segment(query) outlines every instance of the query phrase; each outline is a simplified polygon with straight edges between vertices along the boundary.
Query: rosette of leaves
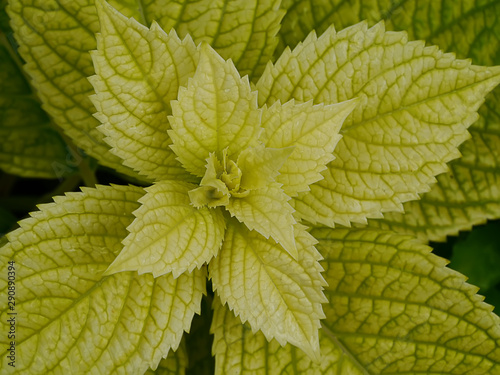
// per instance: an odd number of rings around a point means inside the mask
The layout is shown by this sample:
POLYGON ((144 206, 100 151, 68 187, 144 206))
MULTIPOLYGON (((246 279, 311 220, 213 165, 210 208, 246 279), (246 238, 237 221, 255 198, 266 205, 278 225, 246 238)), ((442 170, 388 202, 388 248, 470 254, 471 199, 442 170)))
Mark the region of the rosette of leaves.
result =
MULTIPOLYGON (((147 371, 183 373, 190 362, 189 344, 181 341, 201 303, 208 277, 213 288, 211 333, 217 373, 429 373, 500 373, 500 321, 460 274, 446 268, 445 262, 408 236, 371 228, 332 228, 361 224, 386 212, 402 210, 402 204, 428 191, 436 175, 445 171, 447 162, 459 156, 457 148, 468 137, 467 128, 475 121, 484 96, 500 82, 500 69, 477 66, 419 42, 409 42, 405 33, 386 32, 382 23, 370 28, 364 22, 338 32, 331 26, 319 37, 313 32, 292 50, 286 48, 274 64, 269 62, 277 43, 275 36, 283 13, 276 3, 249 1, 185 3, 180 9, 168 1, 139 6, 133 2, 113 1, 119 11, 100 0, 85 5, 61 2, 42 4, 16 0, 8 10, 30 73, 48 112, 71 138, 95 133, 96 137, 78 140, 81 147, 107 165, 151 183, 147 188, 130 185, 99 186, 58 197, 23 221, 0 252, 2 263, 16 262, 16 311, 17 316, 16 367, 3 366, 7 371, 25 373, 143 373, 147 371), (68 30, 98 30, 96 51, 78 54, 79 43, 73 41, 69 48, 59 47, 68 30), (30 23, 30 14, 50 10, 55 18, 38 29, 30 23), (98 123, 89 115, 89 102, 77 103, 90 89, 98 123), (146 27, 124 13, 152 26, 146 27), (78 62, 70 70, 68 59, 78 62)), ((10 284, 2 271, 0 289, 4 296, 10 284)), ((10 311, 2 310, 3 326, 10 311)))

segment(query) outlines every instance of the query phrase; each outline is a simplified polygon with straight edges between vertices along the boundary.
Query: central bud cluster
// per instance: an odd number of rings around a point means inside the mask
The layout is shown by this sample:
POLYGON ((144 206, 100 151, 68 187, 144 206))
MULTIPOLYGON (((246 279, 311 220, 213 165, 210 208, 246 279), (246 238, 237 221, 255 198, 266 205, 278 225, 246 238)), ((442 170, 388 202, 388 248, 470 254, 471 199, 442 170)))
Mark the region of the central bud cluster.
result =
POLYGON ((250 191, 240 188, 242 172, 236 163, 227 157, 227 148, 222 151, 222 162, 216 157, 215 153, 211 153, 207 161, 207 169, 205 174, 200 183, 200 187, 189 191, 190 200, 193 205, 198 208, 206 205, 210 207, 224 206, 228 204, 230 196, 239 197, 244 197, 248 195, 250 191))

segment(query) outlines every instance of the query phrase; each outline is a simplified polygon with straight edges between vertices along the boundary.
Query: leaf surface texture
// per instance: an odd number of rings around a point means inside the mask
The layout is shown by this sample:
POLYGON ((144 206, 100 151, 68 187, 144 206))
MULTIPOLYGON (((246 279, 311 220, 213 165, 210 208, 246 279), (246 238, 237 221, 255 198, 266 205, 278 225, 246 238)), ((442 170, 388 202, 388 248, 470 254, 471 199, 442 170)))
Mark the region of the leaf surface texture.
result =
POLYGON ((445 163, 459 156, 457 148, 468 136, 465 129, 477 119, 477 110, 486 95, 500 80, 499 68, 478 67, 441 52, 435 47, 425 47, 422 42, 409 42, 405 33, 386 33, 382 23, 368 29, 366 23, 361 23, 336 33, 332 27, 319 38, 313 33, 292 51, 286 50, 274 66, 270 64, 257 84, 260 104, 272 104, 275 100, 287 101, 293 98, 299 101, 313 100, 319 103, 335 103, 357 97, 360 103, 346 120, 341 131, 343 137, 333 152, 336 158, 323 173, 324 179, 311 186, 311 191, 299 195, 292 203, 301 217, 313 223, 317 222, 331 226, 335 223, 348 225, 352 222, 365 222, 367 218, 381 217, 381 212, 401 211, 403 202, 418 198, 418 194, 426 192, 435 180, 434 176, 446 170, 445 163))
POLYGON ((319 321, 323 316, 321 303, 325 301, 322 290, 324 284, 319 263, 320 256, 314 247, 315 240, 300 226, 296 226, 296 238, 299 249, 299 258, 295 260, 271 240, 266 239, 255 231, 250 231, 244 226, 233 219, 229 224, 220 254, 209 263, 209 273, 214 289, 220 297, 223 303, 227 303, 230 309, 244 321, 248 321, 254 330, 260 329, 268 340, 274 338, 283 345, 288 342, 299 347, 312 358, 319 359, 319 342, 318 335, 319 321))
MULTIPOLYGON (((202 295, 205 291, 205 270, 197 270, 174 279, 170 274, 158 278, 128 272, 102 277, 103 273, 123 247, 120 242, 127 234, 126 228, 133 219, 132 213, 138 206, 137 200, 145 193, 140 188, 123 186, 101 187, 95 189, 86 189, 81 193, 69 193, 64 197, 55 197, 55 203, 44 205, 28 219, 20 222, 21 228, 9 234, 9 243, 1 249, 2 277, 0 284, 0 291, 4 300, 7 290, 7 261, 14 261, 16 269, 16 307, 17 317, 16 356, 16 371, 33 374, 45 374, 51 372, 72 373, 109 373, 120 370, 130 373, 144 372, 149 367, 156 367, 161 358, 166 356, 171 348, 176 350, 184 332, 189 329, 193 314, 199 310, 202 295)), ((2 326, 6 330, 8 309, 1 310, 2 326)), ((3 352, 2 362, 7 361, 3 352)), ((2 343, 8 338, 4 335, 2 343)))

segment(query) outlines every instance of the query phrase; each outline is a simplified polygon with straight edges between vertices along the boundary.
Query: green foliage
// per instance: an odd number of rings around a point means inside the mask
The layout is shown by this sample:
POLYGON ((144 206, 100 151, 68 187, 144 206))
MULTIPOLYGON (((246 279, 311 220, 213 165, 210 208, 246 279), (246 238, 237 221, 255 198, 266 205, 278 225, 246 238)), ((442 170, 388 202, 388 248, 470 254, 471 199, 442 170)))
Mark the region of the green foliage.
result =
POLYGON ((471 283, 480 287, 482 293, 487 297, 487 301, 495 306, 500 306, 500 274, 500 270, 497 265, 500 264, 500 243, 498 240, 498 235, 500 228, 500 221, 495 221, 488 224, 489 225, 479 227, 471 233, 465 234, 453 246, 453 255, 450 260, 453 268, 468 276, 471 283))
MULTIPOLYGON (((290 9, 283 21, 281 37, 288 45, 294 46, 308 34, 312 24, 320 34, 332 23, 340 30, 366 18, 371 24, 383 19, 389 30, 406 30, 412 39, 424 39, 448 52, 455 52, 459 58, 471 58, 474 64, 500 65, 500 3, 495 0, 488 0, 477 3, 466 1, 434 2, 421 2, 414 0, 397 2, 380 0, 376 2, 358 0, 349 2, 324 0, 303 1, 287 0, 282 5, 290 9), (308 24, 307 18, 316 15, 327 15, 308 24), (310 11, 312 6, 316 8, 315 12, 310 11)), ((373 225, 414 235, 424 240, 444 241, 447 235, 456 235, 459 230, 470 230, 473 225, 483 224, 486 219, 498 219, 500 215, 500 153, 500 116, 498 112, 500 101, 500 90, 497 89, 488 96, 485 103, 479 110, 480 118, 468 129, 472 137, 459 148, 463 157, 449 163, 450 171, 437 177, 437 184, 419 200, 409 202, 404 205, 405 214, 389 213, 381 220, 373 221, 373 225)))
POLYGON ((471 94, 482 86, 487 94, 496 83, 497 70, 486 71, 442 53, 434 47, 426 47, 420 42, 408 43, 405 33, 384 33, 383 23, 368 29, 366 24, 357 24, 338 33, 331 27, 319 38, 312 34, 292 51, 285 50, 274 66, 269 65, 257 84, 261 103, 272 103, 276 100, 286 101, 292 98, 302 101, 337 102, 357 97, 361 102, 346 121, 341 132, 343 137, 334 151, 336 158, 323 174, 325 178, 312 186, 310 193, 298 195, 294 206, 302 217, 310 221, 332 226, 336 223, 348 225, 352 222, 365 222, 366 218, 380 217, 382 212, 401 211, 401 203, 418 197, 419 193, 426 192, 436 175, 445 171, 445 163, 459 156, 456 147, 468 137, 465 129, 477 119, 476 110, 484 99, 471 94), (300 75, 293 73, 298 70, 304 72, 300 75), (478 86, 473 82, 485 82, 478 86))
POLYGON ((51 123, 49 118, 40 106, 38 100, 22 74, 21 67, 16 66, 16 56, 11 56, 12 48, 5 33, 1 33, 0 38, 0 113, 2 120, 0 127, 0 167, 7 172, 24 176, 48 178, 58 177, 53 165, 63 164, 66 156, 65 144, 60 135, 51 123))
MULTIPOLYGON (((425 39, 485 65, 497 65, 500 31, 494 24, 500 9, 495 3, 433 6, 417 2, 369 1, 235 0, 231 1, 117 0, 48 1, 10 0, 7 11, 19 49, 9 41, 10 28, 0 12, 0 110, 4 114, 0 129, 0 166, 8 172, 31 177, 61 177, 58 164, 70 175, 82 176, 88 187, 53 198, 0 241, 0 300, 16 302, 0 306, 1 331, 10 331, 9 315, 15 311, 15 338, 0 337, 4 373, 262 374, 271 373, 304 374, 500 374, 500 320, 464 276, 446 267, 446 261, 432 254, 425 242, 442 238, 490 218, 500 218, 497 91, 481 106, 489 92, 500 83, 500 67, 479 66, 413 38, 425 39), (92 163, 86 155, 121 174, 122 185, 97 185, 92 163), (74 144, 86 153, 68 169, 68 152, 75 152, 74 144), (385 29, 410 29, 410 35, 385 29), (470 21, 478 27, 459 27, 470 21), (15 268, 15 282, 8 275, 15 268)), ((480 286, 491 289, 500 277, 493 266, 484 276, 485 265, 465 269, 476 246, 496 260, 498 253, 474 233, 457 247, 452 262, 480 286)), ((1 228, 7 229, 12 219, 6 214, 1 228)))

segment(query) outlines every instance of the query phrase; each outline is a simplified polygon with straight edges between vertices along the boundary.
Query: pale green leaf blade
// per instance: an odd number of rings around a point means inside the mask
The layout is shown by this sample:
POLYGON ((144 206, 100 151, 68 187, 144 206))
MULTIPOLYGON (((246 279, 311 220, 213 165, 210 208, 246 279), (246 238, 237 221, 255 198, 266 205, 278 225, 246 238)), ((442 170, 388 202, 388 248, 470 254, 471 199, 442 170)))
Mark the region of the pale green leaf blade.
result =
POLYGON ((137 271, 141 274, 150 272, 155 277, 170 273, 176 278, 185 271, 190 272, 208 262, 218 253, 224 236, 225 224, 224 218, 220 209, 211 209, 204 207, 197 209, 191 205, 188 193, 195 185, 183 182, 163 181, 145 189, 147 193, 138 201, 143 205, 133 214, 136 218, 127 229, 131 233, 123 240, 124 248, 107 270, 106 275, 124 271, 137 271))
MULTIPOLYGON (((157 20, 168 33, 171 28, 176 30, 181 37, 191 35, 196 43, 207 42, 225 59, 231 58, 243 77, 248 74, 252 80, 259 77, 263 71, 267 63, 272 57, 278 41, 277 36, 276 38, 284 12, 280 7, 280 0, 239 0, 223 1, 203 0, 194 2, 187 0, 172 0, 160 2, 149 0, 143 2, 145 12, 154 14, 157 20)), ((146 21, 151 22, 151 17, 147 17, 146 21)))
POLYGON ((249 190, 262 188, 270 182, 275 181, 275 177, 280 174, 280 170, 294 149, 294 147, 274 148, 265 148, 263 144, 243 150, 238 157, 237 164, 240 169, 242 174, 241 179, 241 188, 249 190))
POLYGON ((184 340, 182 340, 178 348, 175 352, 171 351, 169 352, 168 356, 160 361, 157 368, 155 370, 149 369, 145 373, 145 375, 184 375, 188 364, 188 357, 184 340))
POLYGON ((444 241, 448 235, 458 235, 459 231, 470 230, 474 225, 483 224, 487 219, 500 219, 500 114, 498 110, 500 103, 500 94, 497 90, 487 100, 485 104, 479 111, 481 118, 469 129, 473 137, 463 144, 460 150, 463 156, 450 164, 450 171, 437 177, 437 184, 432 187, 431 191, 423 195, 421 200, 404 203, 404 214, 398 213, 386 213, 383 219, 370 221, 370 226, 411 234, 425 241, 444 241))
POLYGON ((248 321, 254 331, 261 330, 268 340, 274 338, 282 345, 288 342, 300 348, 313 359, 318 359, 319 351, 318 330, 320 326, 319 320, 323 317, 321 304, 324 300, 322 289, 324 282, 320 272, 322 271, 318 261, 321 257, 314 247, 315 240, 300 226, 296 226, 296 236, 298 251, 298 260, 294 259, 276 244, 254 231, 250 231, 242 224, 233 219, 229 222, 222 248, 218 256, 209 263, 209 274, 215 290, 223 303, 227 303, 230 309, 244 321, 248 321))
MULTIPOLYGON (((201 269, 175 279, 170 275, 154 279, 151 275, 139 275, 125 272, 107 277, 101 277, 105 270, 122 248, 121 240, 128 234, 126 228, 133 220, 132 212, 140 205, 136 202, 144 193, 143 189, 131 186, 100 187, 96 189, 86 189, 81 193, 69 193, 64 197, 55 197, 55 203, 40 206, 41 211, 32 213, 30 218, 20 222, 21 228, 7 235, 10 242, 1 248, 1 267, 0 292, 2 300, 6 300, 7 282, 7 261, 14 261, 16 269, 16 367, 2 369, 32 374, 63 373, 112 373, 120 370, 126 373, 143 373, 150 367, 156 367, 162 357, 166 356, 170 348, 177 349, 184 331, 189 329, 194 312, 198 312, 202 295, 205 291, 206 271, 201 269)), ((1 313, 2 330, 6 329, 8 311, 5 304, 1 313)), ((3 348, 7 342, 7 335, 0 337, 3 348)), ((5 351, 0 359, 5 363, 5 351)))
POLYGON ((189 77, 194 74, 199 55, 196 47, 191 39, 180 40, 174 32, 168 35, 154 22, 150 30, 133 19, 128 19, 109 5, 100 0, 96 3, 102 31, 98 35, 98 49, 92 53, 96 74, 90 80, 96 92, 92 100, 98 111, 95 116, 104 124, 99 128, 106 136, 105 140, 112 148, 112 152, 124 160, 125 165, 137 171, 151 180, 174 179, 178 178, 187 179, 189 175, 182 167, 170 147, 172 142, 167 132, 169 128, 168 117, 171 113, 170 101, 176 98, 180 86, 186 84, 189 77))
MULTIPOLYGON (((460 147, 463 157, 450 163, 450 173, 437 176, 438 183, 417 202, 409 202, 404 205, 405 215, 393 213, 384 216, 383 222, 372 222, 373 225, 413 234, 425 240, 442 241, 449 235, 455 235, 462 230, 469 230, 474 225, 481 224, 487 219, 500 219, 500 174, 500 114, 498 110, 500 101, 500 90, 496 89, 486 99, 486 103, 479 109, 480 119, 470 127, 472 137, 460 147)), ((489 0, 480 3, 456 2, 446 2, 438 6, 430 1, 410 1, 399 4, 384 14, 388 28, 407 30, 411 38, 421 38, 438 45, 448 51, 455 52, 460 58, 471 57, 474 63, 489 65, 500 64, 500 2, 489 0)))
POLYGON ((44 108, 56 124, 72 139, 75 144, 104 165, 133 177, 140 178, 131 169, 123 166, 120 159, 109 152, 109 147, 103 140, 103 135, 96 128, 99 122, 91 116, 96 111, 88 96, 94 92, 87 79, 94 71, 89 51, 96 48, 95 34, 99 28, 94 0, 85 0, 77 2, 58 2, 53 0, 42 2, 31 0, 11 0, 7 9, 16 40, 19 44, 19 53, 26 62, 24 69, 32 79, 32 83, 41 99, 44 108))
POLYGON ((214 335, 213 353, 216 360, 215 374, 265 375, 270 374, 305 375, 332 374, 365 375, 364 371, 358 367, 354 360, 342 352, 342 348, 330 339, 320 329, 319 334, 321 353, 320 363, 314 362, 300 350, 289 344, 282 346, 275 340, 268 341, 260 331, 253 333, 248 323, 244 324, 226 306, 222 306, 219 299, 215 298, 213 303, 214 313, 211 330, 214 335))
POLYGON ((178 100, 172 102, 173 115, 170 119, 172 128, 169 133, 174 143, 171 147, 187 170, 201 178, 205 172, 206 160, 211 152, 215 152, 218 159, 222 161, 222 151, 228 147, 227 156, 231 159, 236 160, 240 152, 244 149, 258 144, 257 140, 261 130, 260 126, 261 112, 257 106, 257 92, 252 92, 247 77, 241 78, 233 63, 222 59, 209 45, 203 43, 199 62, 195 75, 189 82, 187 88, 181 87, 179 91, 178 100))
MULTIPOLYGON (((59 171, 54 165, 67 165, 66 159, 68 154, 65 143, 57 131, 50 125, 50 120, 39 104, 9 51, 13 52, 12 48, 7 40, 6 35, 0 31, 0 161, 0 168, 9 173, 26 177, 48 178, 63 177, 55 172, 59 171)), ((74 165, 68 166, 68 170, 74 173, 74 165)))
POLYGON ((294 207, 303 218, 331 226, 335 223, 348 225, 352 222, 365 222, 367 217, 381 217, 381 212, 401 211, 403 202, 418 198, 435 180, 434 176, 446 170, 445 163, 459 156, 457 146, 467 138, 466 128, 477 119, 477 110, 486 95, 500 80, 500 69, 474 66, 467 61, 457 60, 450 54, 444 54, 434 47, 425 47, 421 41, 408 43, 405 33, 386 33, 381 23, 368 30, 364 22, 337 33, 331 28, 319 38, 312 34, 292 52, 286 51, 274 66, 269 66, 257 85, 262 103, 295 99, 302 101, 313 100, 317 102, 334 103, 356 97, 360 98, 360 104, 346 120, 342 132, 343 137, 334 151, 336 158, 323 173, 324 179, 311 186, 310 192, 300 194, 294 201, 294 207), (292 74, 298 64, 305 75, 292 74))
POLYGON ((430 253, 431 249, 410 237, 372 229, 349 230, 348 229, 314 229, 311 233, 319 240, 318 249, 324 257, 325 277, 328 284, 325 291, 329 303, 324 306, 326 318, 322 323, 349 355, 357 361, 367 373, 386 374, 500 374, 500 319, 492 311, 492 306, 485 304, 481 296, 476 295, 478 288, 466 283, 464 276, 446 267, 447 261, 430 253))
POLYGON ((348 20, 346 14, 354 10, 347 3, 343 11, 336 15, 337 21, 333 21, 345 27, 364 19, 374 22, 384 19, 389 30, 406 30, 412 39, 421 39, 440 46, 443 50, 456 52, 460 58, 471 58, 476 64, 493 65, 498 64, 498 58, 500 27, 498 21, 500 14, 500 4, 494 0, 484 0, 480 2, 450 2, 436 3, 429 0, 420 1, 412 0, 395 4, 388 0, 378 1, 378 9, 370 5, 369 1, 360 0, 362 14, 357 21, 355 16, 348 20))
MULTIPOLYGON (((283 21, 280 36, 288 45, 295 46, 312 30, 322 33, 333 23, 339 30, 365 19, 372 23, 384 18, 388 29, 407 31, 411 39, 425 39, 430 43, 438 45, 444 50, 454 52, 461 58, 471 57, 474 63, 487 65, 500 64, 500 2, 489 0, 479 3, 458 1, 454 2, 412 1, 399 2, 385 1, 370 2, 361 0, 337 3, 323 0, 304 1, 300 0, 283 1, 283 6, 289 9, 283 21)), ((461 230, 469 230, 474 225, 483 223, 487 219, 500 218, 500 168, 496 151, 500 149, 500 116, 497 110, 500 100, 500 92, 497 88, 486 99, 486 103, 479 109, 480 119, 470 127, 472 137, 461 146, 462 158, 450 163, 450 173, 438 176, 436 185, 418 201, 404 203, 405 214, 387 213, 381 221, 371 221, 372 225, 413 234, 424 240, 442 241, 449 235, 455 235, 461 230)))
POLYGON ((404 214, 398 213, 386 213, 383 219, 370 221, 371 226, 411 234, 425 241, 444 241, 448 235, 456 235, 462 230, 470 230, 474 225, 483 224, 487 219, 500 219, 500 111, 500 91, 497 89, 487 97, 485 104, 479 110, 480 118, 470 128, 471 138, 460 147, 462 157, 450 163, 450 172, 437 176, 437 182, 428 193, 424 194, 420 200, 404 203, 404 214))
POLYGON ((265 108, 263 112, 262 125, 264 129, 261 139, 268 147, 282 147, 295 146, 295 149, 280 171, 277 181, 283 184, 283 190, 290 196, 295 196, 300 192, 309 191, 309 185, 324 178, 320 172, 326 169, 326 165, 335 158, 332 153, 341 137, 339 131, 345 119, 352 111, 357 104, 355 100, 329 105, 313 105, 312 101, 299 104, 292 100, 282 105, 276 101, 269 109, 265 108))
MULTIPOLYGON (((294 48, 297 44, 305 39, 309 33, 314 30, 319 36, 333 24, 339 30, 365 20, 372 24, 392 16, 405 17, 408 13, 413 11, 416 3, 423 8, 438 7, 442 4, 425 0, 423 1, 413 0, 398 2, 391 0, 352 0, 348 1, 338 0, 283 0, 281 7, 286 10, 279 33, 280 42, 276 52, 278 57, 286 47, 294 48), (409 5, 405 15, 400 11, 401 5, 409 5)), ((420 24, 427 19, 423 17, 416 20, 420 24)), ((411 27, 418 27, 416 21, 411 27)))
POLYGON ((500 13, 500 4, 495 0, 484 0, 480 2, 457 1, 443 2, 437 2, 430 0, 410 0, 396 2, 392 0, 354 0, 350 1, 334 0, 284 0, 281 7, 287 10, 279 33, 280 45, 276 53, 280 54, 285 46, 294 47, 300 42, 314 29, 320 35, 333 24, 339 30, 364 20, 372 24, 384 19, 388 29, 407 31, 411 39, 424 39, 448 51, 454 50, 461 58, 472 57, 476 63, 489 65, 498 64, 492 60, 496 56, 499 47, 498 38, 500 27, 498 20, 500 13))
POLYGON ((288 202, 290 199, 283 191, 279 183, 274 182, 263 188, 250 191, 249 195, 241 198, 233 197, 226 206, 231 215, 247 226, 250 230, 254 230, 258 232, 266 238, 270 236, 277 242, 293 257, 297 260, 297 250, 294 238, 294 231, 293 227, 296 222, 293 216, 294 211, 288 202))
MULTIPOLYGON (((479 3, 459 1, 449 2, 437 2, 430 0, 410 0, 396 2, 392 0, 354 0, 350 1, 334 0, 283 0, 282 6, 287 11, 278 35, 280 39, 279 47, 276 52, 278 57, 286 46, 292 48, 305 39, 310 32, 314 30, 319 35, 326 31, 332 24, 339 30, 348 27, 365 20, 372 25, 384 19, 388 29, 407 31, 411 39, 425 39, 446 49, 449 44, 453 44, 463 51, 468 50, 472 43, 477 46, 486 43, 491 43, 498 26, 496 19, 498 15, 499 5, 496 0, 486 0, 479 3), (442 37, 443 45, 435 39, 442 37)), ((461 53, 461 58, 474 57, 468 53, 461 53)), ((494 55, 495 48, 489 48, 487 55, 494 55)), ((492 62, 483 62, 483 64, 492 65, 492 62)))

